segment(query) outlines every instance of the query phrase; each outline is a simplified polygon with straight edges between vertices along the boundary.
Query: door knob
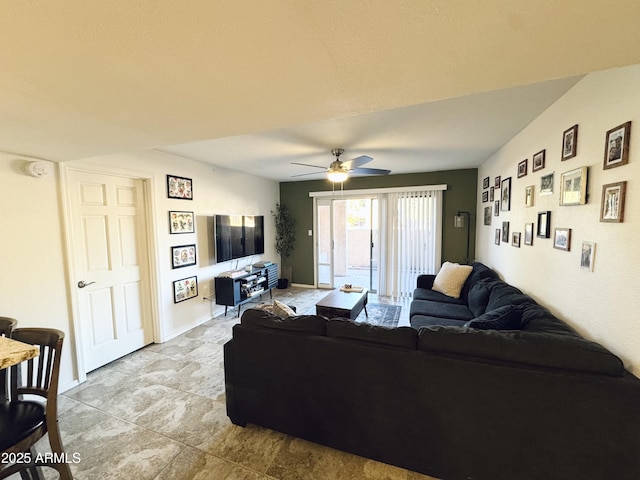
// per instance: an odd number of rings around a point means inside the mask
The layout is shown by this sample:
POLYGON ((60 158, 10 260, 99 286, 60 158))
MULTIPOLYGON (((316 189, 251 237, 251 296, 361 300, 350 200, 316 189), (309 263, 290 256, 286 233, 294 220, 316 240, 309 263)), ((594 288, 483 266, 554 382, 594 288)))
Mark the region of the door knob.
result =
POLYGON ((96 283, 97 282, 92 282, 86 283, 82 280, 77 283, 78 288, 84 288, 89 285, 96 283))

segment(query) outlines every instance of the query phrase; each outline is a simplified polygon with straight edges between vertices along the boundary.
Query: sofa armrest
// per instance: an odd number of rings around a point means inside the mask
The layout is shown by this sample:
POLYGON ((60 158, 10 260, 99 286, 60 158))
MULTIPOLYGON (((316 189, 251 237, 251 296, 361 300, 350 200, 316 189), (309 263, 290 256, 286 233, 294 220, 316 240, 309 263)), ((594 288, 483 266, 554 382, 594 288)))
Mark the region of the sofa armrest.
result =
POLYGON ((432 289, 433 285, 436 275, 432 274, 422 274, 417 277, 417 283, 416 287, 418 288, 422 288, 430 290, 432 289))

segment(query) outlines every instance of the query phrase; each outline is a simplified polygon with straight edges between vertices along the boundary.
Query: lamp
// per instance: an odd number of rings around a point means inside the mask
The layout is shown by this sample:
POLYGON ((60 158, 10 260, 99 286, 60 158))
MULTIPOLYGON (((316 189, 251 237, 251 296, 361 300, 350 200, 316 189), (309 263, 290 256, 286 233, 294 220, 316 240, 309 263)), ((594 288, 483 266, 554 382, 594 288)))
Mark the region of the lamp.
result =
POLYGON ((465 224, 464 218, 463 214, 467 216, 467 245, 465 262, 467 263, 469 262, 470 238, 470 213, 466 211, 458 211, 456 216, 454 216, 454 228, 464 228, 465 224))
POLYGON ((335 183, 340 182, 344 182, 348 177, 348 172, 345 171, 340 169, 335 169, 337 170, 332 170, 328 171, 327 176, 330 181, 335 183))

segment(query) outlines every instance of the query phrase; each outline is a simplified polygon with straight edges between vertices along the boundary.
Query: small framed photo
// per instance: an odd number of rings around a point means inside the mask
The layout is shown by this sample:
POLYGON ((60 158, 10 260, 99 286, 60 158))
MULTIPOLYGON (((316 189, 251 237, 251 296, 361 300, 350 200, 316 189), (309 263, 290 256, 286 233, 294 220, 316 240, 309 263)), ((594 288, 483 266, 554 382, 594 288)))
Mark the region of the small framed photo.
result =
POLYGON ((501 211, 510 211, 511 187, 511 177, 501 180, 501 211))
POLYGON ((488 189, 489 187, 490 179, 489 177, 485 177, 483 180, 483 189, 488 189))
POLYGON ((553 194, 554 188, 554 172, 541 176, 540 193, 541 196, 545 195, 549 195, 553 194))
POLYGON ((169 211, 169 220, 170 234, 175 234, 194 233, 194 213, 189 211, 169 211))
POLYGON ((564 161, 574 157, 577 155, 577 148, 578 128, 577 124, 564 131, 563 135, 562 152, 562 156, 561 160, 564 161))
POLYGON ((518 163, 517 177, 519 178, 523 177, 527 175, 528 159, 525 159, 518 163))
POLYGON ((587 241, 583 241, 582 244, 580 266, 583 269, 593 272, 594 268, 594 264, 596 244, 593 242, 587 241))
POLYGON ((489 193, 488 191, 484 191, 482 194, 482 202, 485 203, 489 201, 489 193))
POLYGON ((502 224, 502 242, 507 243, 509 242, 509 222, 507 221, 503 221, 502 224))
POLYGON ((588 167, 581 167, 561 174, 560 189, 560 206, 581 205, 586 204, 587 198, 588 167))
POLYGON ((521 244, 521 232, 513 232, 512 235, 512 240, 511 242, 512 246, 520 248, 521 244))
POLYGON ((500 202, 499 200, 495 200, 494 205, 494 216, 499 216, 500 208, 500 202))
POLYGON ((534 186, 533 185, 525 187, 525 206, 528 207, 532 207, 534 204, 534 198, 533 200, 534 194, 534 186))
POLYGON ((192 179, 171 175, 167 175, 167 184, 168 198, 184 199, 189 200, 193 200, 192 179))
POLYGON ((606 135, 604 162, 603 169, 608 169, 620 166, 628 163, 631 120, 625 123, 608 131, 606 135))
POLYGON ((488 207, 484 207, 484 225, 491 225, 492 213, 492 207, 490 206, 486 206, 488 207))
POLYGON ((532 161, 532 172, 535 172, 540 170, 544 168, 545 166, 545 161, 546 149, 534 154, 532 161))
POLYGON ((501 185, 501 178, 500 176, 496 176, 494 180, 494 186, 496 189, 500 189, 501 185))
POLYGON ((626 181, 625 181, 603 185, 602 194, 600 220, 602 222, 619 223, 623 222, 626 191, 626 181))
POLYGON ((536 236, 542 238, 550 238, 550 231, 551 211, 543 211, 538 213, 537 227, 537 231, 536 236))
POLYGON ((495 187, 491 186, 489 190, 489 201, 492 202, 494 201, 495 191, 495 187))
POLYGON ((197 276, 193 276, 183 279, 174 281, 173 284, 174 299, 174 303, 178 303, 198 296, 198 289, 197 276))
POLYGON ((554 242, 553 247, 557 249, 566 251, 570 251, 571 235, 571 229, 565 228, 556 228, 554 231, 554 242))
POLYGON ((495 231, 494 241, 496 245, 500 245, 501 241, 501 236, 502 232, 500 228, 497 228, 495 231))
POLYGON ((533 244, 534 223, 527 223, 526 225, 525 223, 524 238, 524 244, 528 246, 532 246, 533 244))
POLYGON ((195 243, 190 245, 184 245, 171 247, 172 269, 180 268, 190 266, 196 264, 196 247, 195 243))

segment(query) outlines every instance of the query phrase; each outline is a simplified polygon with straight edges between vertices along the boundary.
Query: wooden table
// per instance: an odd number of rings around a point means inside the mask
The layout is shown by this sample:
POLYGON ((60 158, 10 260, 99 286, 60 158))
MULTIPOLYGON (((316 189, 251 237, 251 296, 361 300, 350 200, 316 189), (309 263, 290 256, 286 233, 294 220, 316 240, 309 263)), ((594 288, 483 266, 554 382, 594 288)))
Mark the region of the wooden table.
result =
POLYGON ((4 337, 0 336, 0 369, 3 369, 30 359, 37 357, 39 354, 39 348, 36 346, 28 344, 4 337))
POLYGON ((368 290, 364 287, 362 292, 344 292, 339 289, 336 289, 316 304, 316 314, 331 318, 341 317, 355 320, 363 309, 365 310, 365 315, 369 316, 366 307, 368 296, 368 290))

